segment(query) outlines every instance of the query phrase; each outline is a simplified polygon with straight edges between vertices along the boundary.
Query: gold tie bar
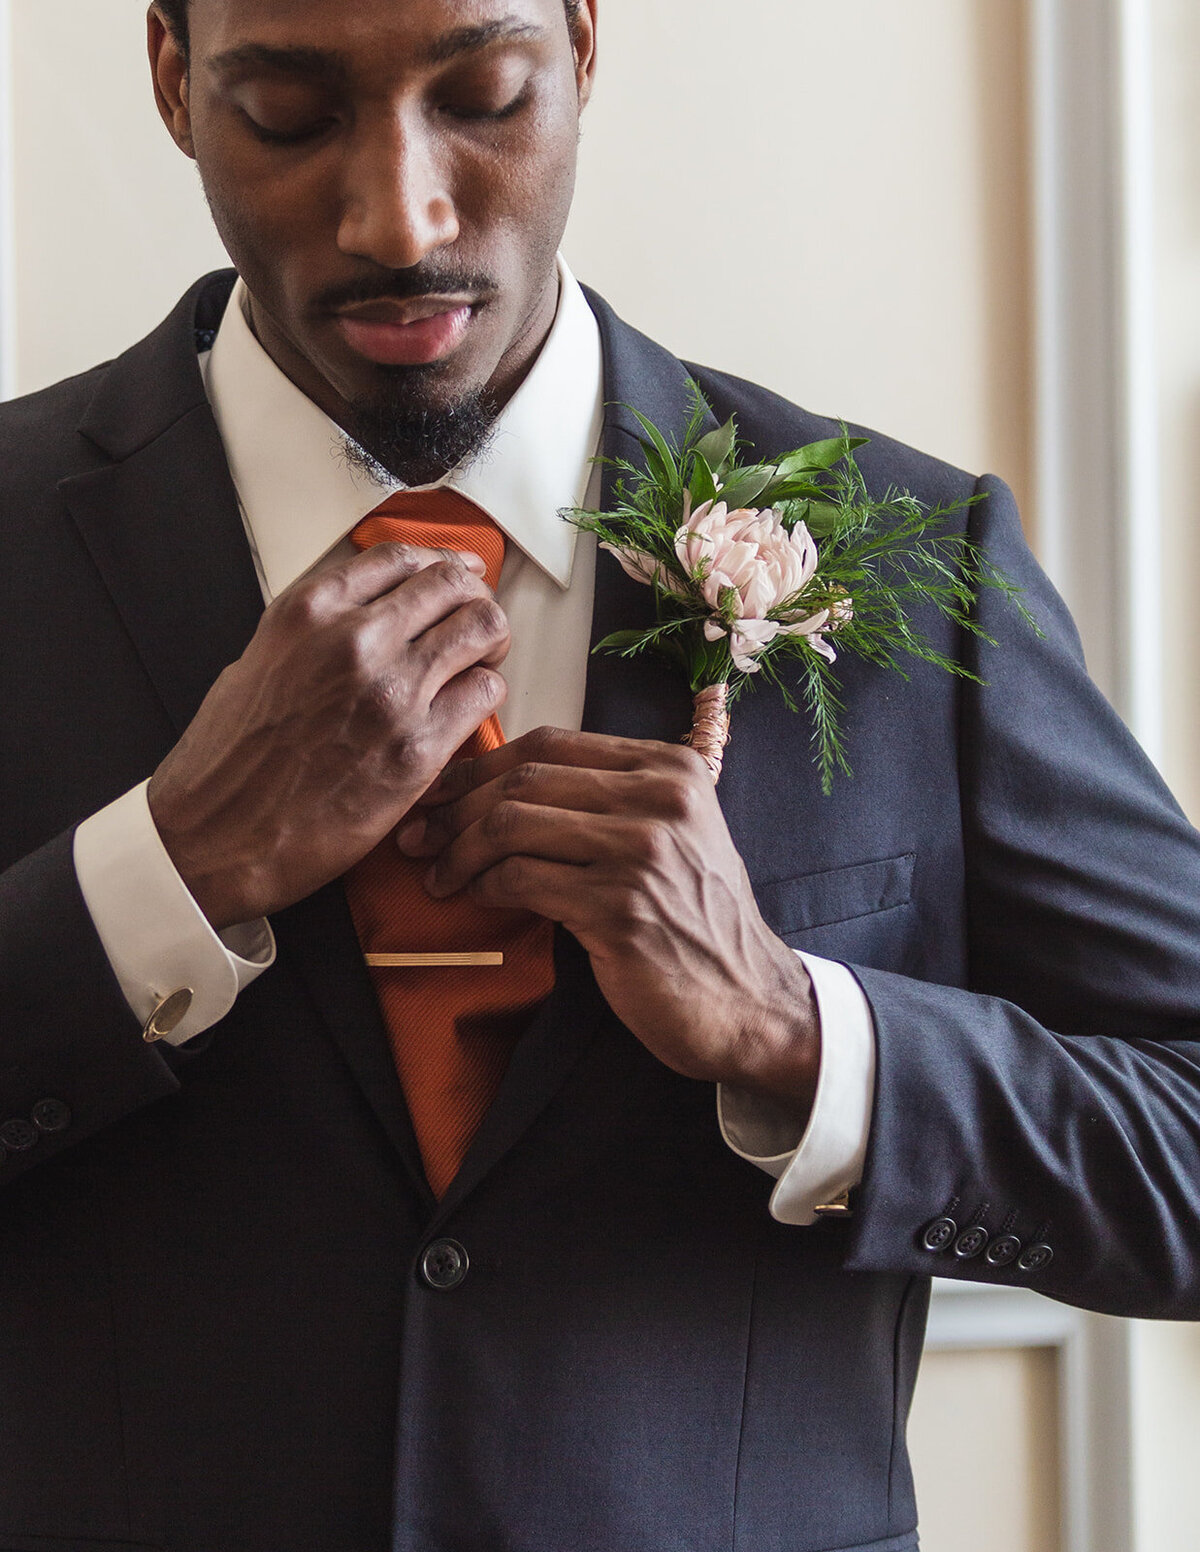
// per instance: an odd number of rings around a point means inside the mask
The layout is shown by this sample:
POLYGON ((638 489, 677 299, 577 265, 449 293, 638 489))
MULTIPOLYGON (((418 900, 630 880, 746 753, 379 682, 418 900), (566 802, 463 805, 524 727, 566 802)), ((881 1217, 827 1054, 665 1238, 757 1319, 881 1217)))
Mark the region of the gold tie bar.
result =
POLYGON ((459 952, 455 953, 369 953, 364 956, 367 966, 375 968, 446 968, 469 967, 503 967, 505 955, 501 952, 459 952))

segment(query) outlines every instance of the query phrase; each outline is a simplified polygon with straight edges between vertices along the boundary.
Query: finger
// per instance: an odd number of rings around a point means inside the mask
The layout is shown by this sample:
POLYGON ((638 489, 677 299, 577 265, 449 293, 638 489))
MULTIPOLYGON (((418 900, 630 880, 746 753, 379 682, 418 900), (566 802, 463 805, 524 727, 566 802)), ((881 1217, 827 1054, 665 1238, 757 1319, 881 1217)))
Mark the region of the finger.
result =
POLYGON ((453 755, 504 703, 507 697, 507 685, 502 676, 492 668, 474 665, 449 680, 438 692, 429 705, 428 727, 438 746, 445 751, 444 760, 448 761, 453 755))
POLYGON ((428 793, 396 837, 398 848, 412 857, 437 855, 470 826, 483 820, 489 811, 506 802, 517 802, 593 815, 652 812, 656 807, 651 789, 654 778, 650 772, 604 772, 583 768, 527 763, 512 768, 481 787, 474 788, 455 802, 434 805, 428 793))
POLYGON ((494 596, 484 580, 462 566, 460 555, 456 554, 415 571, 395 587, 363 607, 366 619, 394 637, 397 642, 412 643, 432 626, 447 618, 463 606, 485 600, 495 609, 494 596))
POLYGON ((476 664, 497 668, 507 656, 511 642, 508 619, 491 596, 467 603, 425 631, 412 645, 413 657, 425 679, 429 698, 450 678, 476 664))
POLYGON ((630 821, 607 815, 599 816, 512 802, 501 802, 456 838, 437 858, 426 879, 427 892, 439 899, 457 892, 510 856, 521 855, 552 861, 582 865, 623 857, 630 847, 630 821))
POLYGON ((481 578, 486 567, 481 558, 473 553, 436 549, 386 541, 330 567, 298 584, 343 607, 369 604, 382 597, 419 572, 437 564, 460 565, 481 578))
POLYGON ((505 744, 499 749, 470 760, 456 761, 428 793, 424 801, 433 804, 451 802, 524 763, 539 763, 595 770, 632 771, 658 767, 682 775, 704 771, 703 762, 690 749, 669 744, 543 727, 505 744))
POLYGON ((582 925, 584 914, 582 905, 592 893, 588 867, 514 855, 476 879, 470 886, 470 897, 484 907, 524 910, 564 925, 570 930, 582 925))

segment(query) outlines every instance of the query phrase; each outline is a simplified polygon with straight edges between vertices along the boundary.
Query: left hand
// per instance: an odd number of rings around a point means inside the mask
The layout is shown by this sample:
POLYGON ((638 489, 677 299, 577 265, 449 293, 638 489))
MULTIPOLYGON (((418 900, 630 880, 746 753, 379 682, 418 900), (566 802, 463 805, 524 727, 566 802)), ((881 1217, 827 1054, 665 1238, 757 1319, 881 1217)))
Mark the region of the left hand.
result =
POLYGON ((599 987, 615 1014, 656 1057, 685 1076, 765 1092, 807 1118, 815 1088, 821 1041, 815 999, 803 963, 765 924, 701 758, 682 746, 542 728, 479 758, 452 763, 397 832, 396 843, 406 855, 435 859, 425 887, 438 898, 466 889, 483 905, 524 908, 566 926, 588 952, 599 987))

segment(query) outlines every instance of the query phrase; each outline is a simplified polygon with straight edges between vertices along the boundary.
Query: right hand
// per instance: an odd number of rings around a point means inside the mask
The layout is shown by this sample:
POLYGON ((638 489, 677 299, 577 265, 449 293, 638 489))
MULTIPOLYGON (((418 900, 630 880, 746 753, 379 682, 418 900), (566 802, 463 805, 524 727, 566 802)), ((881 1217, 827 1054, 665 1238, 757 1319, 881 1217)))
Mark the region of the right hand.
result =
POLYGON ((151 816, 182 879, 216 931, 295 903, 346 871, 393 829, 466 740, 504 701, 507 689, 497 669, 510 646, 507 622, 480 573, 479 558, 389 543, 377 545, 345 563, 294 584, 268 607, 244 655, 221 673, 182 738, 153 775, 147 792, 151 816))

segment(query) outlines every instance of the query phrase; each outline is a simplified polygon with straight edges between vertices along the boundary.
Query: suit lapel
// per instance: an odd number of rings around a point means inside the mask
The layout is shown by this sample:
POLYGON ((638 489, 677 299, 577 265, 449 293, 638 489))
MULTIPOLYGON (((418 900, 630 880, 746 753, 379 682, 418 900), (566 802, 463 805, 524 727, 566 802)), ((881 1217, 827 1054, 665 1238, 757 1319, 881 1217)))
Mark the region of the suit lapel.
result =
MULTIPOLYGON (((561 928, 556 935, 556 988, 519 1044, 497 1096, 438 1212, 439 1220, 449 1214, 519 1140, 554 1097, 589 1044, 612 1015, 597 988, 585 953, 561 928)), ((641 461, 640 430, 628 407, 632 404, 669 436, 681 437, 691 413, 687 370, 663 349, 619 321, 603 301, 589 290, 586 294, 600 325, 605 371, 606 411, 602 455, 641 461)), ((685 677, 654 657, 627 660, 600 654, 589 659, 583 723, 584 730, 628 737, 676 741, 690 727, 691 695, 685 677)), ((629 578, 611 555, 601 550, 597 560, 592 646, 613 631, 654 623, 652 591, 629 578)), ((613 503, 613 475, 606 469, 602 500, 606 507, 613 503)))

